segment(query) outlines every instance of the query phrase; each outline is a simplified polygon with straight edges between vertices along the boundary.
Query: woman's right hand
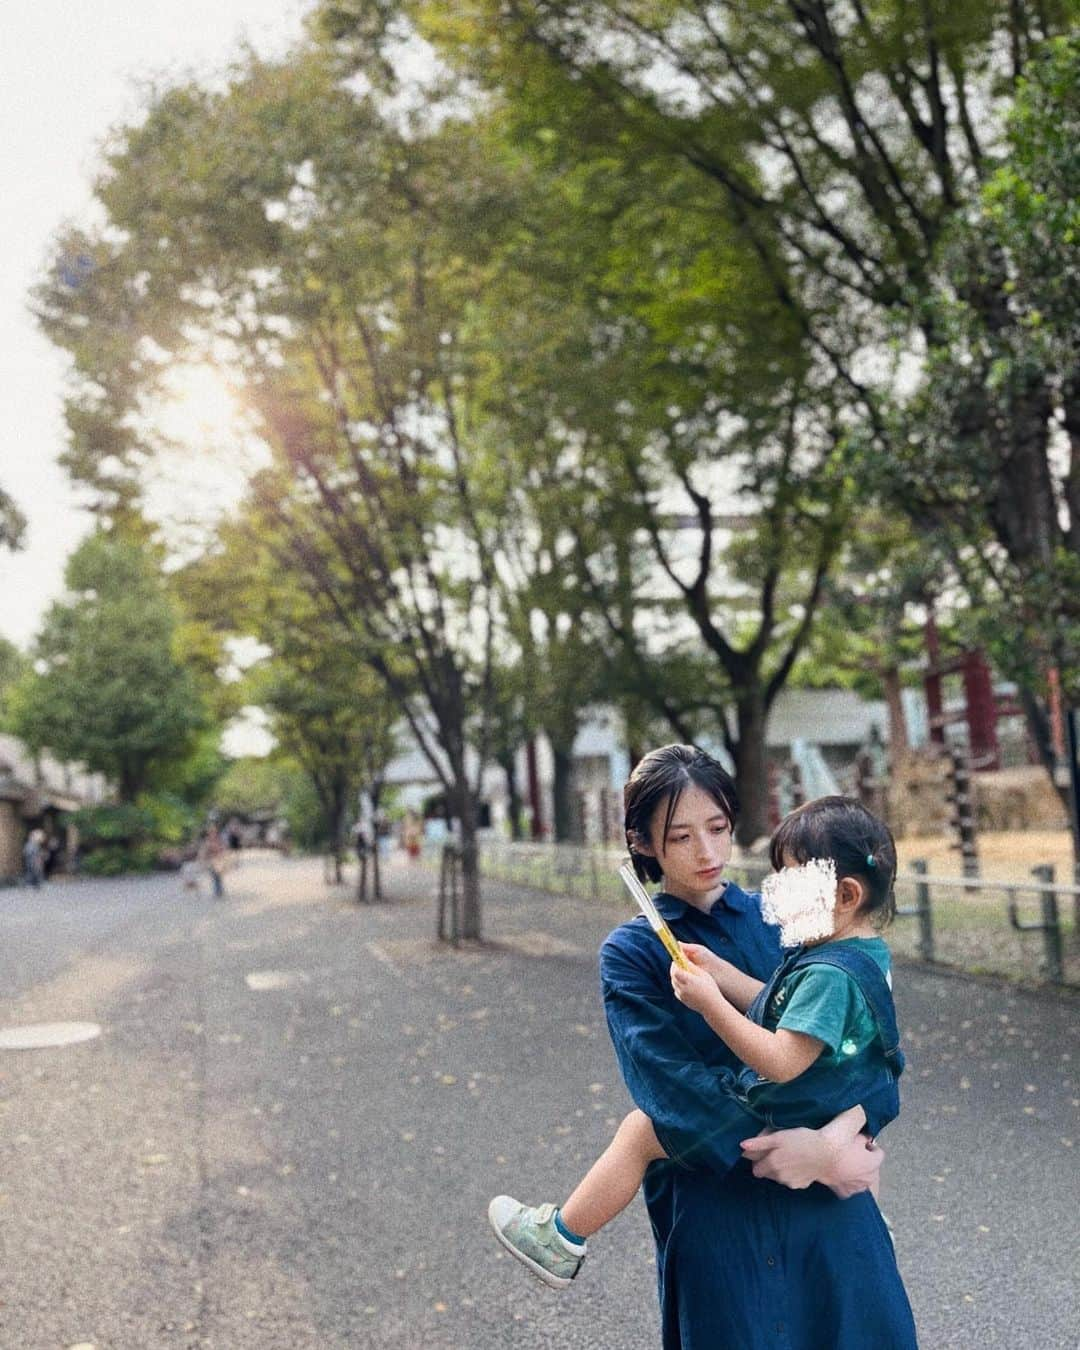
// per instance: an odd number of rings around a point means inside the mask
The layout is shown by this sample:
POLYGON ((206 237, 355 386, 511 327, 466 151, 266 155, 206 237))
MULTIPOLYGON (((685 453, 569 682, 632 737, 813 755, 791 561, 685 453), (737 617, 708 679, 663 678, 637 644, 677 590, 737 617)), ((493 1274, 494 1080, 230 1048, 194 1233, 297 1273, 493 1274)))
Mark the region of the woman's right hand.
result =
POLYGON ((840 1198, 845 1199, 876 1187, 884 1156, 882 1148, 860 1134, 841 1143, 830 1134, 827 1126, 820 1130, 798 1127, 775 1132, 765 1132, 742 1143, 744 1157, 751 1162, 754 1176, 772 1180, 793 1189, 802 1189, 817 1181, 826 1185, 840 1198))

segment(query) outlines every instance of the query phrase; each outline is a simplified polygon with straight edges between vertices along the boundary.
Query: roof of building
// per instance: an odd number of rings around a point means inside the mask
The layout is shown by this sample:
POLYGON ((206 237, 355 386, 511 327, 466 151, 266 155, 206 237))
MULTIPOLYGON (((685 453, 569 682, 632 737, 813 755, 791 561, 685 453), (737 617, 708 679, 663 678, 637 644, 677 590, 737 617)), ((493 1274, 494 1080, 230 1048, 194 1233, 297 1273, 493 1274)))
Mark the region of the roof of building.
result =
POLYGON ((101 800, 105 792, 104 775, 87 771, 83 765, 62 764, 46 751, 36 758, 20 739, 10 734, 0 733, 0 778, 13 792, 15 788, 34 789, 46 805, 53 805, 62 810, 76 809, 80 805, 101 800))
POLYGON ((865 700, 853 691, 840 689, 784 689, 778 696, 769 715, 766 740, 770 748, 790 745, 794 740, 804 740, 823 746, 863 745, 869 737, 872 726, 884 733, 888 723, 885 702, 865 700))

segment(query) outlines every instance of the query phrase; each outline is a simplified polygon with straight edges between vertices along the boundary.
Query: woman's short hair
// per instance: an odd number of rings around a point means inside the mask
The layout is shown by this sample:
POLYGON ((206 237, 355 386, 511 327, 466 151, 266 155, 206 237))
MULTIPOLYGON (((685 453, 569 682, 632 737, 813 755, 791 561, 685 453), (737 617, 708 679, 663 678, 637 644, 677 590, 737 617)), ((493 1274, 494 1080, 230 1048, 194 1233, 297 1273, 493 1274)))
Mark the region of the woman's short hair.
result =
POLYGON ((672 743, 649 752, 636 765, 624 787, 624 824, 630 857, 639 879, 657 882, 662 878, 663 868, 659 858, 640 853, 634 847, 634 837, 646 838, 660 854, 680 797, 687 787, 696 786, 706 792, 722 810, 733 829, 738 817, 739 805, 735 782, 716 758, 693 746, 672 743), (650 835, 651 822, 657 808, 666 798, 668 804, 660 841, 653 840, 650 835))

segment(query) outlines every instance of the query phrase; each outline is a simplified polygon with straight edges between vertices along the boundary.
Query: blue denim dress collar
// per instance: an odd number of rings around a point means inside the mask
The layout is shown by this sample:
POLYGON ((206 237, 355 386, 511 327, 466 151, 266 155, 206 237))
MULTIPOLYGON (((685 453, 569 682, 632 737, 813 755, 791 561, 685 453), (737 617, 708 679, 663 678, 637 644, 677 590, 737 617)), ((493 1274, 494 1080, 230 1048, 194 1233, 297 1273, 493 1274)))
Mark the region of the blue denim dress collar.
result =
MULTIPOLYGON (((739 913, 749 910, 760 911, 760 897, 756 894, 750 895, 734 883, 728 881, 724 890, 714 903, 708 913, 712 915, 724 910, 732 910, 739 913)), ((661 915, 668 922, 677 921, 689 913, 700 912, 686 902, 666 892, 661 891, 653 898, 661 915)))

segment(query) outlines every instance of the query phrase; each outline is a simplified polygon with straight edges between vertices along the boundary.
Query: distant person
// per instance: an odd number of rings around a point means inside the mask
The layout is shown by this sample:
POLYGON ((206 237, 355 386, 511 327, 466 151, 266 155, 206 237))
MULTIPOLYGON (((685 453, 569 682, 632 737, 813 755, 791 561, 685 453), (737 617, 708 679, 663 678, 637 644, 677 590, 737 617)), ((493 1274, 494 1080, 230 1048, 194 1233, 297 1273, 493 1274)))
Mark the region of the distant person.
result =
POLYGON ((412 859, 418 858, 421 851, 423 832, 422 823, 415 813, 410 811, 406 816, 402 825, 401 839, 402 845, 408 856, 412 859))
POLYGON ((23 847, 24 882, 35 889, 39 889, 45 877, 45 832, 38 827, 30 832, 23 847))
POLYGON ((58 835, 49 835, 46 840, 43 851, 43 872, 45 879, 50 879, 58 867, 63 851, 63 843, 58 835))
POLYGON ((233 851, 239 851, 242 845, 242 835, 240 823, 235 819, 231 819, 226 828, 226 836, 229 849, 233 851))
POLYGON ((376 813, 374 820, 375 844, 381 858, 387 856, 392 840, 392 830, 389 818, 385 811, 381 810, 376 813))
POLYGON ((371 854, 371 843, 363 821, 357 820, 351 829, 352 841, 357 859, 361 863, 371 854))
POLYGON ((223 858, 226 850, 225 844, 217 827, 213 825, 206 830, 198 852, 198 859, 211 879, 214 898, 221 898, 225 895, 222 871, 223 858))

